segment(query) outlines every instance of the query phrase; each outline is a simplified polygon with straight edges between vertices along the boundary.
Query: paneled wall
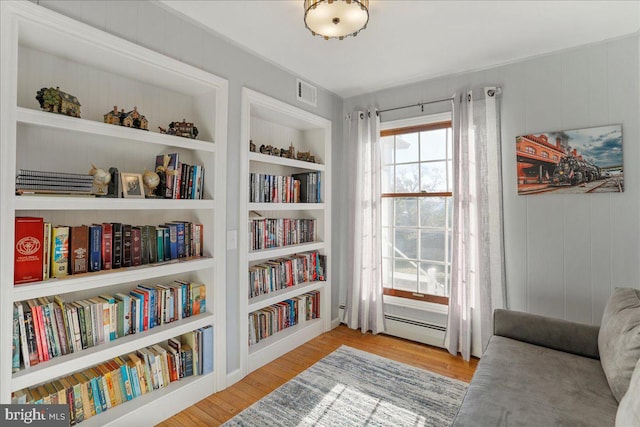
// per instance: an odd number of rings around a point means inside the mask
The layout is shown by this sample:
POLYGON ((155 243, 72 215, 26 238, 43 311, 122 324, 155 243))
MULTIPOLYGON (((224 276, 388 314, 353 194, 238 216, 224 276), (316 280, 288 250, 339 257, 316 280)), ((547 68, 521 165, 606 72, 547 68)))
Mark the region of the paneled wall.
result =
MULTIPOLYGON (((607 41, 490 69, 419 82, 345 100, 345 115, 355 109, 370 106, 387 108, 447 97, 457 91, 485 85, 502 85, 501 106, 501 125, 505 240, 508 301, 510 308, 599 325, 606 300, 615 286, 640 287, 640 176, 637 165, 640 159, 639 98, 639 39, 638 34, 624 38, 607 41), (625 192, 621 194, 517 196, 515 137, 522 134, 589 127, 622 123, 625 176, 625 192)), ((345 148, 342 167, 335 167, 334 171, 344 171, 349 163, 345 148)), ((418 108, 401 112, 406 117, 419 114, 418 108)), ((348 195, 343 193, 344 203, 335 203, 345 207, 348 195)), ((346 266, 342 264, 341 275, 346 275, 346 266)), ((343 229, 339 236, 347 236, 347 230, 343 229)), ((383 115, 382 120, 398 119, 383 115)), ((345 178, 336 176, 335 183, 345 178)), ((341 302, 346 294, 342 289, 341 302)))

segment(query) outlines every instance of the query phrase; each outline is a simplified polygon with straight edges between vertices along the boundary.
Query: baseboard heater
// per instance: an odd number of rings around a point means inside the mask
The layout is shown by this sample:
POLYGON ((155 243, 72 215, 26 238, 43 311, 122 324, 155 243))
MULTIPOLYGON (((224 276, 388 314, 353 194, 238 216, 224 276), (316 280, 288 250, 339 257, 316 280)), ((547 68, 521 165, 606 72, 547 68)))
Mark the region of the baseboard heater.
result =
MULTIPOLYGON (((444 341, 446 330, 446 326, 426 322, 395 315, 385 314, 385 321, 386 329, 385 334, 426 344, 437 347, 444 348, 444 341)), ((345 305, 340 305, 340 318, 343 319, 345 305)))

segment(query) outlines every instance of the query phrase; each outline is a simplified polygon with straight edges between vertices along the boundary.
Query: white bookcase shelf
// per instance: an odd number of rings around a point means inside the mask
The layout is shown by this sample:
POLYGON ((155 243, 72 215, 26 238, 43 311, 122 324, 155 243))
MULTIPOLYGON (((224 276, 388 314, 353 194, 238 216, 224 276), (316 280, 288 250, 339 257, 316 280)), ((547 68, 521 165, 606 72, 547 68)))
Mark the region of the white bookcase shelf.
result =
POLYGON ((91 366, 121 355, 129 353, 143 347, 151 345, 205 326, 213 324, 215 316, 211 313, 205 313, 153 328, 143 332, 126 336, 104 344, 88 348, 78 353, 73 353, 54 358, 49 361, 21 371, 13 375, 12 386, 13 391, 44 382, 53 377, 63 376, 75 372, 79 363, 91 366))
POLYGON ((331 122, 323 118, 244 87, 242 95, 241 162, 241 205, 239 259, 240 295, 246 295, 240 299, 241 363, 241 372, 243 376, 331 328, 330 314, 331 280, 299 284, 292 287, 249 299, 247 295, 249 286, 248 277, 249 268, 262 262, 309 251, 316 251, 327 258, 327 272, 331 261, 331 122), (249 203, 249 173, 286 176, 305 172, 320 172, 320 203, 249 203), (320 317, 306 322, 302 313, 305 309, 300 307, 300 317, 297 325, 285 329, 253 345, 248 345, 249 314, 285 300, 298 297, 310 291, 320 291, 320 317), (249 246, 249 221, 260 218, 306 218, 315 219, 316 242, 252 251, 249 246), (250 151, 250 141, 258 148, 263 145, 287 149, 292 144, 297 152, 311 152, 317 163, 308 162, 264 154, 250 151))
POLYGON ((85 421, 83 425, 152 425, 226 386, 225 240, 226 209, 216 209, 214 201, 226 201, 226 165, 228 90, 227 80, 114 36, 28 1, 1 1, 0 6, 0 236, 0 318, 0 404, 10 404, 12 392, 52 381, 62 376, 84 370, 107 360, 203 327, 212 327, 214 340, 211 362, 215 361, 213 373, 171 383, 168 387, 138 397, 85 421), (167 283, 179 279, 205 284, 207 312, 64 356, 12 373, 13 302, 61 294, 68 301, 131 290, 139 283, 167 283), (19 216, 41 217, 53 224, 76 225, 106 222, 120 222, 128 224, 159 224, 179 220, 203 224, 204 235, 203 250, 206 256, 77 275, 14 286, 14 218, 19 216), (105 169, 116 167, 121 172, 141 173, 155 169, 156 156, 178 153, 182 162, 205 167, 203 200, 134 199, 55 196, 15 195, 15 177, 20 169, 78 173, 87 173, 93 163, 105 169), (39 88, 57 87, 81 101, 81 119, 42 111, 35 97, 39 88), (135 108, 149 120, 149 131, 104 124, 102 116, 115 106, 129 110, 135 108), (159 133, 157 129, 184 118, 198 126, 198 139, 183 138, 159 133))

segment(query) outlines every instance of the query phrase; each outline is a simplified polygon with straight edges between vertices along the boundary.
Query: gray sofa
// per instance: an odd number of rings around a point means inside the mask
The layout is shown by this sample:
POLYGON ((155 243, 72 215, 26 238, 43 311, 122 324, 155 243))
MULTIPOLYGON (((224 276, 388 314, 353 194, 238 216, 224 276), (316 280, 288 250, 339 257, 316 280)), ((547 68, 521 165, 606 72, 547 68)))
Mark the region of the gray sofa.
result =
POLYGON ((496 310, 494 314, 494 332, 487 349, 481 359, 453 425, 457 427, 520 426, 593 426, 640 427, 640 289, 618 288, 613 293, 607 304, 600 327, 581 324, 509 310, 496 310))

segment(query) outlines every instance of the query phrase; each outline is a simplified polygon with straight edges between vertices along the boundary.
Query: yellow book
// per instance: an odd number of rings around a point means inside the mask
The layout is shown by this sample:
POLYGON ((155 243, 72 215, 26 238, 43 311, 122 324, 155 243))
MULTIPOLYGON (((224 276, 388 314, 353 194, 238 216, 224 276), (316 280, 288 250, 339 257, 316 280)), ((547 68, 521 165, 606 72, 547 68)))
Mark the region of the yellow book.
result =
POLYGON ((64 277, 68 275, 69 249, 69 227, 65 226, 52 227, 51 244, 51 260, 50 273, 51 277, 64 277))

